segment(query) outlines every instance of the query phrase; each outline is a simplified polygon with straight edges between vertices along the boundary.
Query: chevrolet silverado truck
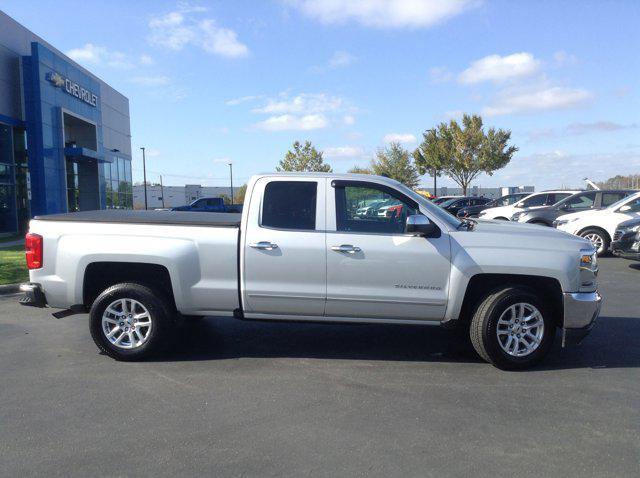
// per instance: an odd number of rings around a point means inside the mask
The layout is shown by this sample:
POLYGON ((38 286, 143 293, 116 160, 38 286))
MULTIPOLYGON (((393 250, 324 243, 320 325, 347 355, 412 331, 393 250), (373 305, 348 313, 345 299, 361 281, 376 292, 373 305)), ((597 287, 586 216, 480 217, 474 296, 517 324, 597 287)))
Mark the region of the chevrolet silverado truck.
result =
POLYGON ((91 336, 100 350, 118 360, 140 360, 165 348, 179 322, 195 317, 212 316, 250 320, 439 325, 464 330, 480 357, 502 369, 521 369, 533 366, 547 355, 559 328, 563 345, 581 341, 589 332, 599 313, 602 298, 598 295, 596 250, 587 240, 549 228, 499 221, 459 220, 400 183, 378 176, 280 173, 255 176, 249 182, 242 214, 157 211, 93 211, 35 217, 26 238, 26 255, 31 281, 23 286, 23 305, 58 308, 57 317, 88 311, 91 336), (402 204, 395 215, 361 215, 362 207, 374 201, 393 201, 402 204))

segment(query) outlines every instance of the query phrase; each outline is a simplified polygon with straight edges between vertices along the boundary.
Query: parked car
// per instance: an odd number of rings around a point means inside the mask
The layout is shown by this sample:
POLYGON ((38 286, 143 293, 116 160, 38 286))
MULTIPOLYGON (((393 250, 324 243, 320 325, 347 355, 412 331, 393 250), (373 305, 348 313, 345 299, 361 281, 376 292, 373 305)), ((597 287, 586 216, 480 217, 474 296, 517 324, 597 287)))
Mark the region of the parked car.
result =
POLYGON ((459 198, 454 198, 439 204, 440 208, 441 207, 451 214, 456 216, 461 209, 467 207, 477 206, 481 206, 491 201, 489 198, 479 197, 463 197, 459 198))
POLYGON ((542 191, 544 192, 533 193, 526 197, 510 205, 485 209, 484 211, 480 212, 478 217, 484 219, 510 220, 510 219, 516 211, 528 208, 537 208, 552 205, 575 193, 577 191, 542 191))
POLYGON ((442 196, 435 198, 431 200, 432 203, 437 205, 441 205, 442 203, 451 199, 462 197, 462 196, 457 195, 459 196, 442 196))
POLYGON ((524 192, 522 193, 515 193, 503 196, 486 203, 478 205, 465 207, 459 210, 456 217, 465 218, 477 218, 480 212, 486 209, 495 207, 508 206, 532 194, 531 192, 524 192))
POLYGON ((638 191, 630 190, 595 190, 578 192, 551 206, 532 209, 526 209, 515 212, 511 219, 513 221, 542 225, 551 227, 555 219, 564 214, 604 208, 638 191))
POLYGON ((89 311, 89 329, 98 349, 118 360, 140 360, 168 345, 178 322, 197 315, 245 319, 327 322, 385 323, 466 327, 474 348, 483 359, 503 369, 522 369, 540 362, 550 350, 558 327, 563 333, 563 344, 580 341, 590 330, 600 311, 601 298, 597 290, 597 261, 594 247, 583 239, 536 226, 486 221, 461 221, 402 184, 386 177, 313 173, 298 174, 276 173, 252 177, 247 188, 247 200, 242 215, 229 214, 139 211, 92 211, 37 217, 31 221, 26 240, 30 283, 21 286, 25 294, 21 304, 64 309, 57 316, 89 311), (402 216, 362 218, 356 215, 357 206, 368 198, 385 197, 402 203, 402 216))
POLYGON ((606 254, 609 248, 616 229, 622 222, 639 217, 640 217, 640 192, 624 198, 604 209, 598 210, 591 210, 563 215, 558 217, 554 222, 554 226, 560 230, 574 234, 589 240, 597 250, 598 255, 606 254))
POLYGON ((206 198, 201 198, 194 201, 188 205, 175 207, 170 210, 174 211, 183 211, 206 212, 228 212, 224 202, 223 198, 217 197, 204 197, 206 198))
POLYGON ((611 246, 611 251, 616 256, 631 260, 640 261, 640 218, 623 221, 616 229, 611 246))

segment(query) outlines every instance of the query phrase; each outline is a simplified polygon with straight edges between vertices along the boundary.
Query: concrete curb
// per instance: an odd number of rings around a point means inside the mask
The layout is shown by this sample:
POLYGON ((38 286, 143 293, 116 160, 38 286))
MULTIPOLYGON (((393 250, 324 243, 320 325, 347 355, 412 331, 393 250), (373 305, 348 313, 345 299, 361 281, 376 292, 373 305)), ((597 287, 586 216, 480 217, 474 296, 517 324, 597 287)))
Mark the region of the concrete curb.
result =
POLYGON ((0 285, 0 295, 6 295, 18 293, 20 284, 18 283, 14 284, 0 285))

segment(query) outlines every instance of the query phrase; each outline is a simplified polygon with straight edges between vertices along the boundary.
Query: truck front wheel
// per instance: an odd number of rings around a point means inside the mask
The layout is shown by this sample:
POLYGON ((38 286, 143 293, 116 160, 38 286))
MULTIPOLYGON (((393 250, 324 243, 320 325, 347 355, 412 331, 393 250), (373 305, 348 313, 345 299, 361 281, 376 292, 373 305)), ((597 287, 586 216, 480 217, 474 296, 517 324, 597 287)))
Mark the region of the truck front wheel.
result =
POLYGON ((478 305, 471 320, 470 331, 471 340, 475 350, 486 361, 503 370, 514 370, 530 368, 540 362, 548 353, 553 342, 555 334, 555 326, 549 309, 532 290, 522 287, 510 287, 495 291, 487 295, 478 305))
POLYGON ((140 360, 148 357, 159 350, 169 335, 173 321, 174 315, 171 307, 148 287, 137 283, 121 283, 109 287, 96 298, 90 310, 90 330, 92 338, 99 349, 107 355, 117 360, 130 361, 140 360))

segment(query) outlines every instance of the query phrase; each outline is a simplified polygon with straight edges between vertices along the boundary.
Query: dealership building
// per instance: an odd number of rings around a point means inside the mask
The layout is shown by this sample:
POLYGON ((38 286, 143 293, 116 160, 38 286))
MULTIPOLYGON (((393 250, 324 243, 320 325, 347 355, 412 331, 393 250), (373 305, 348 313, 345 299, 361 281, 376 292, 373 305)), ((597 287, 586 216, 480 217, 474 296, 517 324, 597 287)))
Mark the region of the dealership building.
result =
POLYGON ((131 171, 131 143, 128 99, 0 10, 0 237, 24 231, 31 217, 45 214, 111 208, 131 208, 133 203, 131 171))

